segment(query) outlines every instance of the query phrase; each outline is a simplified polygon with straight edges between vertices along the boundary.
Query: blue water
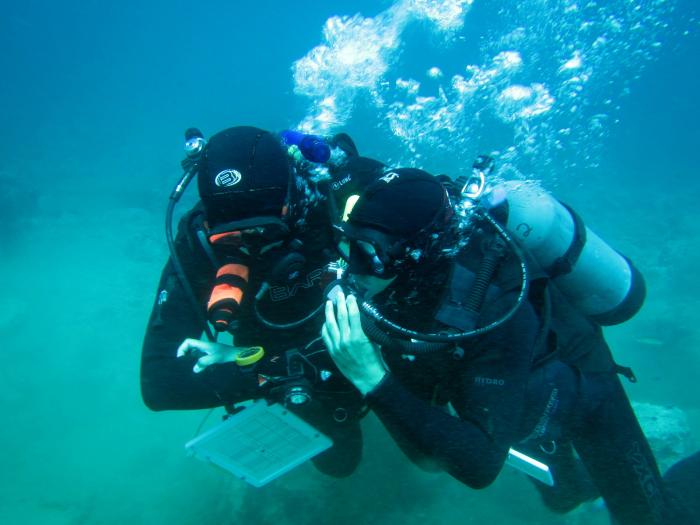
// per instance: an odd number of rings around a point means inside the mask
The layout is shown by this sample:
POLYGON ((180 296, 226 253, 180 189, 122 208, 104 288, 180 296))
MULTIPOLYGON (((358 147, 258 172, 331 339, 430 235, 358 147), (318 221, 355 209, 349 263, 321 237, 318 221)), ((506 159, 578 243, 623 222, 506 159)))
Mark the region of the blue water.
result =
POLYGON ((648 280, 648 304, 634 320, 606 332, 619 361, 634 368, 641 381, 628 389, 632 400, 682 408, 696 443, 700 434, 700 395, 695 378, 700 369, 698 209, 698 147, 700 136, 699 12, 694 0, 612 0, 596 4, 570 1, 524 0, 516 4, 486 1, 257 1, 52 2, 31 0, 1 4, 0 52, 0 327, 4 357, 0 378, 0 407, 5 416, 0 441, 0 523, 74 524, 369 523, 433 524, 494 522, 512 524, 606 523, 604 511, 588 509, 585 514, 559 518, 546 511, 523 476, 508 470, 486 491, 472 492, 446 476, 422 474, 402 458, 377 421, 368 417, 365 461, 352 479, 328 480, 306 465, 258 491, 184 455, 183 446, 202 419, 202 412, 150 413, 141 404, 138 381, 140 344, 166 250, 161 226, 168 194, 179 175, 183 130, 196 125, 208 135, 230 125, 249 124, 275 130, 300 125, 319 132, 349 131, 364 155, 455 175, 464 173, 476 153, 495 153, 504 177, 537 179, 578 210, 590 227, 635 261, 648 280), (337 52, 334 61, 304 61, 318 45, 337 52), (325 96, 337 96, 330 121, 319 118, 325 96))

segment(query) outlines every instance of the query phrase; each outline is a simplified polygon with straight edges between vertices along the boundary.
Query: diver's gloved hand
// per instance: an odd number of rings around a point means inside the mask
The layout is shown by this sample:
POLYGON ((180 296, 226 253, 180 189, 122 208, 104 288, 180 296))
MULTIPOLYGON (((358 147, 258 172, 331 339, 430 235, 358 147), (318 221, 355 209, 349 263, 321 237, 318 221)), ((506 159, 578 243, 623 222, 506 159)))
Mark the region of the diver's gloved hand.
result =
POLYGON ((387 368, 382 358, 379 348, 368 339, 361 326, 359 309, 356 298, 351 294, 346 298, 341 291, 336 297, 335 304, 331 301, 327 301, 325 310, 326 318, 322 331, 322 336, 331 356, 341 373, 357 387, 361 394, 365 395, 381 382, 387 372, 387 368))
POLYGON ((235 361, 238 354, 246 349, 220 343, 188 338, 184 340, 178 348, 177 353, 177 358, 193 354, 205 354, 199 358, 193 368, 194 373, 200 373, 209 366, 216 364, 231 362, 235 361))

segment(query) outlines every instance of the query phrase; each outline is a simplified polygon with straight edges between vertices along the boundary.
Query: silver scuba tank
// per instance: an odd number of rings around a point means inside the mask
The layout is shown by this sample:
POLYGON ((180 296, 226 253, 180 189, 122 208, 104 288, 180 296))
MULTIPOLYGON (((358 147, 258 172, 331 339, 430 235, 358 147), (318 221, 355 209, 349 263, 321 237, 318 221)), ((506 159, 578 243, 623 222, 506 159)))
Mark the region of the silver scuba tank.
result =
POLYGON ((626 321, 636 314, 644 302, 646 289, 643 277, 629 260, 611 247, 586 226, 572 209, 558 201, 549 193, 535 184, 509 180, 492 188, 487 197, 489 207, 496 206, 500 212, 506 214, 503 222, 507 230, 520 244, 528 250, 549 276, 560 291, 583 313, 602 325, 613 325, 626 321))

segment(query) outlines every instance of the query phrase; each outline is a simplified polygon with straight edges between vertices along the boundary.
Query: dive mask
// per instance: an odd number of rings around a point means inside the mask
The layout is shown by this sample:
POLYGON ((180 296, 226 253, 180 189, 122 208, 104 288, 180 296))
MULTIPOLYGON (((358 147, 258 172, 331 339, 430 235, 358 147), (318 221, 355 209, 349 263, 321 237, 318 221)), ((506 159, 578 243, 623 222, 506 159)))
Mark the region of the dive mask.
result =
POLYGON ((218 225, 214 228, 208 230, 207 235, 209 241, 213 246, 230 247, 237 248, 249 255, 261 255, 270 249, 281 244, 288 238, 290 231, 285 222, 276 217, 257 217, 230 222, 218 225))
POLYGON ((356 275, 370 275, 386 279, 393 277, 397 274, 398 267, 405 252, 405 243, 400 238, 384 233, 372 228, 362 228, 346 222, 336 227, 339 232, 338 241, 338 251, 347 264, 347 272, 356 275))

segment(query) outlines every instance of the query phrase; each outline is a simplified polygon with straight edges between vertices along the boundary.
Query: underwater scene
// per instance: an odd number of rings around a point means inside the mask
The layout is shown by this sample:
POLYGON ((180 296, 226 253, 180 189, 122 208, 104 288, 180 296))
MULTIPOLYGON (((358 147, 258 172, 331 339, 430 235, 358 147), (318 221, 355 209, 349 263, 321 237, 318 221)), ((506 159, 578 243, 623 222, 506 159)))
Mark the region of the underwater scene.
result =
MULTIPOLYGON (((633 369, 637 382, 621 380, 662 471, 700 448, 700 268, 698 151, 700 147, 700 5, 694 0, 339 0, 327 1, 153 0, 120 2, 29 0, 3 3, 0 24, 2 78, 0 88, 0 326, 5 364, 0 371, 0 407, 5 415, 0 436, 0 523, 28 525, 191 525, 235 524, 315 525, 402 524, 604 525, 611 522, 604 502, 597 498, 563 514, 550 510, 527 475, 506 465, 491 485, 475 491, 444 472, 425 472, 409 461, 372 410, 362 420, 363 458, 351 476, 327 477, 307 461, 260 488, 189 455, 184 444, 222 421, 224 408, 151 411, 141 398, 141 348, 168 253, 165 231, 168 200, 183 175, 185 129, 197 127, 206 139, 229 126, 253 126, 276 132, 289 129, 325 137, 347 132, 361 154, 394 167, 415 167, 453 179, 469 177, 479 154, 494 158, 494 178, 542 186, 577 212, 590 229, 633 262, 647 283, 643 308, 627 322, 603 328, 617 364, 633 369)), ((194 182, 176 206, 173 224, 198 201, 194 182)))

